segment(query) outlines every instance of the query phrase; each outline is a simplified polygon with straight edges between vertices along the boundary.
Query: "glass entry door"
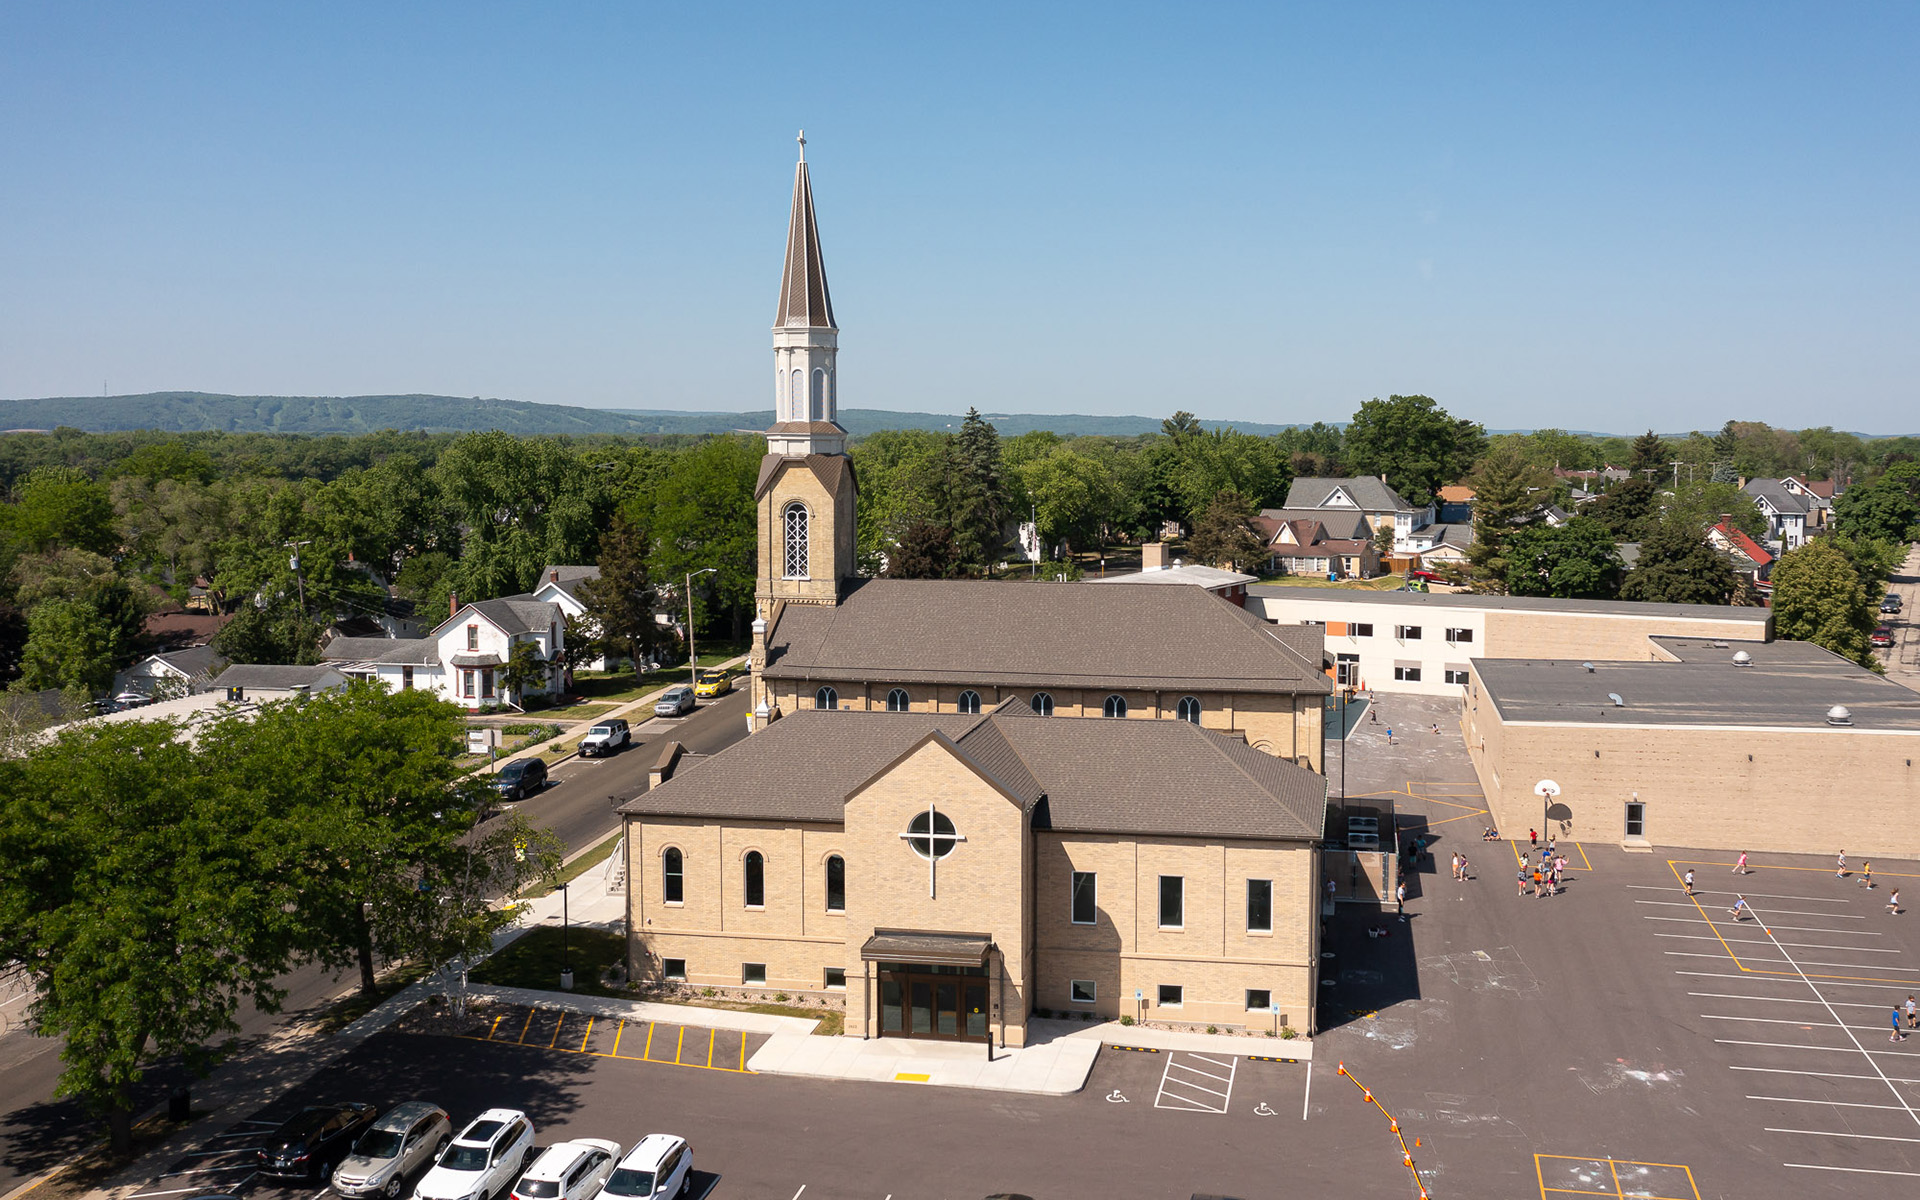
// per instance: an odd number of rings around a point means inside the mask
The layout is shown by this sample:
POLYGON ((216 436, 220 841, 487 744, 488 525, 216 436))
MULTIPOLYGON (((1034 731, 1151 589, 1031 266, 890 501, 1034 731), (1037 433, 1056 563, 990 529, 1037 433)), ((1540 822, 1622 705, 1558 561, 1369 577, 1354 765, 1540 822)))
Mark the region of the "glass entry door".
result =
POLYGON ((984 976, 953 973, 925 974, 910 970, 883 971, 879 982, 882 1036, 901 1036, 950 1040, 987 1040, 989 1033, 989 991, 984 976))

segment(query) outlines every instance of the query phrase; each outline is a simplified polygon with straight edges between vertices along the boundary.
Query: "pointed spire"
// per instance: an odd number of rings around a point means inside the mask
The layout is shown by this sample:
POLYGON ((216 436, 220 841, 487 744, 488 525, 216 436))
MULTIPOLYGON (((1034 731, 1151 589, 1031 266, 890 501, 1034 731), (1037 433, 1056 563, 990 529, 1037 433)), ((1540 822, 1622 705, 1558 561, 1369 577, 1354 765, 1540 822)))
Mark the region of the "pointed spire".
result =
POLYGON ((805 139, 803 130, 798 139, 800 154, 796 169, 789 234, 776 327, 836 328, 821 255, 808 169, 804 156, 805 139))

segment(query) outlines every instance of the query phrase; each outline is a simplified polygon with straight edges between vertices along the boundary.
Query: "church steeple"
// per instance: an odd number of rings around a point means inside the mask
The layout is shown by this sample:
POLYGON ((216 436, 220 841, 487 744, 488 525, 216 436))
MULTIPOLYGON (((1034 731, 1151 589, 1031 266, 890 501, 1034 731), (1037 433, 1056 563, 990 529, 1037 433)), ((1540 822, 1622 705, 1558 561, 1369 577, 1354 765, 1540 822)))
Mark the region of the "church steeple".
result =
POLYGON ((780 455, 844 454, 846 433, 837 421, 837 329, 823 264, 808 167, 804 155, 804 133, 799 137, 800 157, 796 166, 785 261, 773 336, 775 363, 775 425, 768 431, 769 453, 780 455))

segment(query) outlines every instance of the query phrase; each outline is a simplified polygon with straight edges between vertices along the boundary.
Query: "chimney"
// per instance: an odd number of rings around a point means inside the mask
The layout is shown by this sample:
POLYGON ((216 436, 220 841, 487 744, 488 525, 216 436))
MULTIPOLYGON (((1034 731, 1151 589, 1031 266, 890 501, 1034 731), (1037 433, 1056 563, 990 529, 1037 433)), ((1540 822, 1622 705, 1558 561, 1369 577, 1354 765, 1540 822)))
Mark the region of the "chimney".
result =
POLYGON ((675 740, 666 743, 649 771, 649 789, 657 787, 672 777, 683 751, 681 743, 675 740))
POLYGON ((559 573, 557 569, 555 569, 550 572, 550 581, 555 583, 559 582, 559 573))
POLYGON ((460 606, 458 600, 457 593, 450 593, 450 609, 449 614, 450 618, 457 615, 460 606))
POLYGON ((1142 544, 1142 572, 1167 570, 1167 548, 1165 542, 1157 541, 1142 544))

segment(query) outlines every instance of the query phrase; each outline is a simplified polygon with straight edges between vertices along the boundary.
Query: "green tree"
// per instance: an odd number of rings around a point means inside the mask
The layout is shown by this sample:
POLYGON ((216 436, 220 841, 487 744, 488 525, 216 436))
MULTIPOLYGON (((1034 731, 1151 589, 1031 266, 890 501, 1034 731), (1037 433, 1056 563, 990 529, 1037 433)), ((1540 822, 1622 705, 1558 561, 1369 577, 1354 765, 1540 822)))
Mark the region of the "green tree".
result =
POLYGON ((234 1014, 243 997, 272 1012, 283 995, 273 980, 288 968, 296 942, 297 881, 283 870, 282 846, 257 832, 274 822, 246 791, 225 786, 165 722, 74 726, 26 758, 0 763, 0 880, 0 959, 23 963, 35 986, 32 1016, 42 1034, 63 1040, 59 1094, 75 1096, 107 1121, 116 1150, 129 1149, 134 1089, 149 1061, 177 1054, 204 1070, 210 1038, 237 1031, 234 1014))
POLYGON ((930 430, 882 430, 858 440, 850 450, 858 481, 856 551, 864 571, 875 574, 910 522, 942 519, 949 506, 954 464, 952 438, 930 430))
POLYGON ((1654 515, 1660 489, 1644 478, 1630 478, 1616 483, 1593 503, 1591 515, 1605 526, 1619 540, 1635 540, 1642 535, 1648 522, 1654 515))
POLYGON ((744 638, 756 584, 757 552, 755 483, 765 441, 740 437, 711 438, 679 458, 655 490, 651 532, 652 544, 651 575, 667 588, 679 593, 687 573, 709 567, 717 569, 695 593, 695 619, 704 625, 708 611, 731 621, 734 638, 744 638))
POLYGON ((1557 528, 1541 523, 1513 533, 1507 552, 1506 590, 1512 595, 1612 600, 1619 591, 1624 568, 1619 552, 1607 530, 1591 518, 1576 516, 1557 528))
POLYGON ((997 430, 971 406, 949 448, 953 459, 946 517, 953 532, 953 551, 957 562, 983 573, 998 559, 1004 547, 1003 529, 1009 514, 1008 498, 1001 445, 997 430))
POLYGON ((1226 565, 1229 569, 1258 572, 1270 556, 1264 540, 1252 528, 1248 520, 1254 510, 1246 498, 1237 491, 1227 489, 1218 493, 1198 517, 1186 547, 1189 557, 1198 565, 1226 565))
MULTIPOLYGON (((667 633, 654 617, 662 602, 651 575, 651 541, 646 530, 620 511, 600 544, 599 577, 584 581, 577 590, 587 613, 580 632, 593 631, 592 640, 629 659, 638 677, 667 633)), ((567 640, 571 652, 575 626, 569 625, 567 640)))
POLYGON ((1342 453, 1348 469, 1357 474, 1381 475, 1409 503, 1421 507, 1433 500, 1439 488, 1463 478, 1486 449, 1485 431, 1479 424, 1452 416, 1429 397, 1392 395, 1388 400, 1371 399, 1362 404, 1345 430, 1342 453))
POLYGON ((1669 450, 1667 444, 1651 429, 1633 440, 1629 468, 1635 478, 1656 481, 1665 480, 1670 469, 1669 450))
POLYGON ((1663 518, 1676 517, 1704 529, 1720 522, 1723 517, 1729 517, 1735 527, 1757 539, 1764 538, 1767 523, 1751 496, 1733 484, 1709 480, 1689 481, 1683 479, 1677 489, 1662 494, 1663 518))
POLYGON ((1834 500, 1834 525, 1836 530, 1847 535, 1897 542, 1912 541, 1920 532, 1920 503, 1916 503, 1912 484, 1898 475, 1890 473, 1866 483, 1853 486, 1840 493, 1834 500))
POLYGON ((17 490, 14 503, 3 511, 14 536, 28 548, 40 552, 68 548, 103 554, 113 551, 117 542, 112 502, 107 489, 88 478, 84 473, 71 467, 45 467, 34 471, 17 490))
POLYGON ((1162 421, 1162 434, 1177 445, 1202 433, 1203 427, 1195 415, 1184 410, 1180 410, 1162 421))
POLYGON ((1497 592, 1505 588, 1509 570, 1508 542, 1536 520, 1543 500, 1549 495, 1553 479, 1544 468, 1529 461, 1522 449, 1510 444, 1495 444, 1479 462, 1468 479, 1475 492, 1473 507, 1474 542, 1467 550, 1475 589, 1497 592))
POLYGON ((1642 540, 1639 559, 1620 586, 1620 599, 1672 603, 1728 604, 1739 583, 1728 558, 1706 541, 1702 527, 1680 518, 1655 522, 1642 540))
POLYGON ((1877 621, 1874 601, 1853 563, 1837 548, 1817 539, 1781 556, 1773 569, 1771 606, 1774 613, 1776 637, 1815 643, 1862 666, 1879 669, 1872 655, 1869 640, 1877 621))
POLYGON ((312 664, 320 661, 319 638, 325 627, 301 610, 297 597, 290 586, 272 595, 262 594, 240 605, 232 617, 215 635, 212 644, 228 660, 235 663, 312 664))
MULTIPOLYGON (((543 564, 588 562, 613 498, 602 472, 589 472, 580 459, 557 441, 549 438, 516 438, 498 431, 461 435, 442 453, 431 474, 438 491, 463 534, 455 582, 462 599, 476 600, 525 591, 535 585, 543 564)), ((750 529, 753 518, 750 502, 744 519, 750 529)))
POLYGON ((1040 456, 1024 461, 1017 469, 1018 477, 1035 511, 1042 544, 1049 547, 1061 542, 1084 546, 1097 536, 1113 484, 1110 473, 1095 459, 1077 453, 1058 444, 1040 456))
POLYGON ((955 532, 949 525, 917 517, 908 521, 888 555, 886 575, 890 578, 907 579, 950 579, 960 572, 962 563, 955 545, 955 532))
POLYGON ((80 601, 51 598, 33 606, 27 614, 27 636, 22 652, 18 685, 25 691, 79 687, 94 695, 104 694, 112 682, 116 661, 126 656, 117 630, 93 605, 80 601))

